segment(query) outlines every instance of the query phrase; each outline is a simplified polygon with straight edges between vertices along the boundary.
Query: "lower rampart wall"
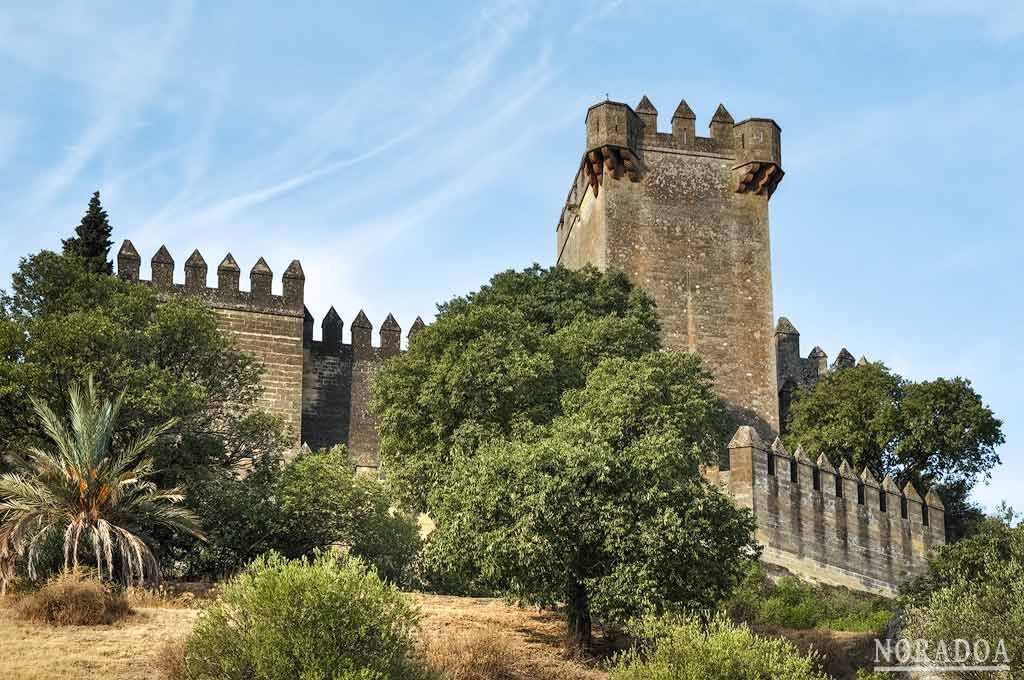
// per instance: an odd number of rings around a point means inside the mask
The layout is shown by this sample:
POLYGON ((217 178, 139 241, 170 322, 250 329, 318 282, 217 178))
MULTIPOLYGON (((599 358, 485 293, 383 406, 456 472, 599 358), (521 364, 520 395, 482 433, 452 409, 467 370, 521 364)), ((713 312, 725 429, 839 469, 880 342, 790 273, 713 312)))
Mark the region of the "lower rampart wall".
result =
POLYGON ((933 548, 945 543, 944 512, 938 496, 931 491, 923 499, 910 483, 901 491, 889 476, 879 484, 867 469, 857 476, 844 460, 837 471, 823 455, 813 462, 800 450, 791 455, 778 443, 769 448, 751 427, 741 427, 729 445, 729 471, 713 471, 709 479, 728 491, 738 505, 752 510, 757 520, 756 539, 764 548, 762 560, 810 580, 889 596, 893 596, 901 582, 922 571, 933 548))

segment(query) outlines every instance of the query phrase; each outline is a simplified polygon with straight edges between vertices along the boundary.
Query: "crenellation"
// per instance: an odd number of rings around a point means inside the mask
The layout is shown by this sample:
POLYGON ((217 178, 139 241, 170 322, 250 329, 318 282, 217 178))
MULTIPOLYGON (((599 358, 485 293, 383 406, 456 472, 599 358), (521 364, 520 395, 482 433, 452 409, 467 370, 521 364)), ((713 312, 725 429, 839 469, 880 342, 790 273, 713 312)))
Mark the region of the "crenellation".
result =
POLYGON ((416 336, 419 332, 425 328, 425 324, 420 316, 417 316, 410 328, 407 335, 408 341, 411 343, 414 336, 416 336))
POLYGON ((127 281, 134 282, 138 282, 140 277, 141 257, 130 240, 125 240, 122 244, 118 252, 117 259, 118 276, 127 281))
POLYGON ((282 297, 287 305, 297 308, 303 305, 305 277, 300 261, 295 258, 286 269, 282 277, 282 297))
POLYGON ((253 298, 259 301, 268 300, 272 297, 272 289, 273 273, 269 266, 263 257, 260 257, 253 266, 250 272, 250 291, 253 298))
POLYGON ((734 119, 722 103, 720 103, 713 116, 709 124, 710 137, 720 144, 727 144, 731 146, 733 142, 734 124, 734 119))
POLYGON ((831 367, 831 371, 838 371, 855 367, 856 363, 853 355, 844 346, 840 351, 831 367))
POLYGON ((197 248, 185 262, 185 289, 191 291, 198 291, 205 290, 207 286, 207 281, 208 269, 205 260, 197 248))
POLYGON ((323 351, 330 353, 340 353, 342 345, 342 338, 344 323, 334 307, 332 305, 323 319, 321 326, 323 351))
POLYGON ((646 95, 644 95, 635 109, 637 115, 640 119, 643 125, 643 135, 645 140, 654 140, 657 135, 657 122, 658 112, 646 95))
POLYGON ((385 357, 397 355, 401 349, 400 345, 401 341, 401 328, 391 313, 389 313, 379 329, 380 343, 380 354, 385 357))
POLYGON ((371 339, 373 326, 366 316, 363 310, 360 310, 351 325, 351 333, 353 349, 356 359, 367 358, 371 356, 373 352, 371 339))
POLYGON ((731 474, 725 487, 739 506, 753 509, 757 522, 756 538, 764 547, 763 560, 814 580, 892 596, 900 582, 923 569, 930 551, 945 542, 939 498, 932 490, 923 502, 911 484, 901 492, 890 475, 880 482, 867 467, 858 474, 844 457, 837 470, 823 452, 813 460, 801 445, 790 455, 780 439, 767 448, 750 426, 740 426, 729 445, 731 470, 705 471, 706 478, 720 482, 725 473, 731 474), (900 506, 909 507, 906 519, 899 512, 900 506), (923 520, 926 506, 929 519, 927 527, 923 520))
POLYGON ((696 116, 685 100, 686 99, 682 99, 674 112, 672 119, 672 135, 676 145, 680 148, 688 148, 692 146, 696 138, 695 125, 696 116))
POLYGON ((229 251, 219 265, 217 270, 218 284, 217 286, 218 290, 223 297, 230 298, 236 297, 240 289, 240 268, 229 251))
POLYGON ((170 289, 173 285, 173 281, 174 261, 166 247, 162 245, 151 260, 151 280, 154 287, 160 289, 170 289))

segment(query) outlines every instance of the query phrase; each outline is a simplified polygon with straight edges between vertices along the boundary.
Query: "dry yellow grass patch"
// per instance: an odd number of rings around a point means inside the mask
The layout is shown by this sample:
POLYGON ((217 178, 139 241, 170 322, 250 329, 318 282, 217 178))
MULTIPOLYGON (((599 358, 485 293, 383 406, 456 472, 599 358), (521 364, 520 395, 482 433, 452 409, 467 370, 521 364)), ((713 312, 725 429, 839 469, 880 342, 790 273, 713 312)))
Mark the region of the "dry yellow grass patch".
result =
POLYGON ((126 620, 112 625, 69 627, 58 627, 19 621, 11 608, 0 609, 0 669, 5 680, 154 680, 159 677, 154 662, 160 647, 169 639, 182 638, 188 634, 199 612, 191 609, 140 609, 126 620))
MULTIPOLYGON (((18 621, 10 601, 0 602, 0 676, 5 680, 164 680, 160 670, 173 664, 176 651, 170 645, 187 637, 199 613, 199 609, 179 607, 183 600, 135 592, 133 602, 137 612, 124 621, 104 626, 58 627, 18 621), (139 604, 147 601, 159 605, 156 609, 139 604)), ((496 599, 414 595, 424 615, 420 633, 429 662, 453 680, 606 680, 607 676, 594 661, 575 660, 562 644, 565 621, 558 615, 510 607, 496 599)))
POLYGON ((576 659, 563 645, 565 625, 564 619, 556 614, 512 607, 497 599, 416 595, 424 616, 421 630, 426 658, 431 666, 453 680, 606 680, 607 675, 594 660, 576 659))

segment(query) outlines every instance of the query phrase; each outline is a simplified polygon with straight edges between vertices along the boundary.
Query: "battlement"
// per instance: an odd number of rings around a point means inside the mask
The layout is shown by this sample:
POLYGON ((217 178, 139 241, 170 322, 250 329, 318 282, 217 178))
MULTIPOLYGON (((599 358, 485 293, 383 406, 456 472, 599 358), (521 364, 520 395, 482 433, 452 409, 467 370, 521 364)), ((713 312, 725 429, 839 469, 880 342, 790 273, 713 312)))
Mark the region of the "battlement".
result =
POLYGON ((298 260, 293 260, 281 276, 281 295, 273 294, 273 272, 264 258, 260 257, 249 272, 249 291, 240 291, 241 268, 229 252, 217 267, 217 287, 208 287, 208 265, 199 250, 194 250, 184 263, 184 284, 174 284, 175 262, 168 249, 162 245, 150 260, 150 280, 141 280, 141 257, 130 240, 125 240, 117 255, 118 276, 125 280, 152 287, 162 301, 178 295, 196 296, 216 312, 218 328, 233 337, 237 347, 255 357, 263 366, 259 404, 266 411, 280 417, 298 445, 302 424, 301 384, 302 378, 302 324, 305 275, 298 260))
POLYGON ((141 257, 130 240, 125 240, 117 254, 118 276, 123 279, 151 286, 161 294, 186 294, 198 296, 214 309, 233 309, 300 317, 303 310, 305 276, 299 261, 293 259, 281 277, 281 295, 273 295, 273 272, 264 258, 260 257, 249 272, 249 291, 240 290, 241 269, 231 254, 227 254, 217 268, 217 287, 208 287, 208 265, 199 250, 194 250, 184 265, 184 284, 174 284, 175 261, 166 247, 162 245, 150 260, 151 278, 147 280, 140 279, 141 257))
POLYGON ((823 452, 813 461, 801 447, 791 454, 779 439, 769 448, 751 426, 741 426, 729 444, 729 470, 706 471, 706 476, 731 494, 738 506, 753 510, 757 520, 756 539, 765 547, 763 560, 814 580, 892 596, 901 582, 924 569, 932 548, 945 543, 944 506, 933 489, 924 496, 909 482, 901 490, 889 475, 879 482, 867 467, 857 473, 844 458, 834 453, 832 460, 823 452))
MULTIPOLYGON (((375 472, 379 466, 379 444, 374 417, 370 410, 373 379, 384 361, 400 353, 402 328, 391 313, 386 316, 378 331, 379 345, 372 345, 373 325, 363 310, 358 311, 350 326, 350 343, 343 343, 344 321, 332 305, 321 322, 322 340, 313 340, 315 320, 307 308, 303 310, 302 441, 315 449, 328 447, 341 443, 346 444, 353 463, 358 471, 375 472)), ((411 326, 407 337, 411 340, 426 325, 418 316, 411 326)))
POLYGON ((830 366, 828 354, 819 346, 815 346, 806 358, 801 356, 799 332, 787 317, 780 317, 776 326, 774 338, 779 396, 780 422, 781 428, 785 430, 794 394, 797 389, 813 386, 827 374, 867 363, 867 358, 862 356, 860 360, 855 360, 853 354, 843 346, 830 366))
POLYGON ((723 104, 719 105, 709 123, 709 136, 696 135, 696 116, 684 98, 679 102, 671 119, 671 133, 658 132, 658 111, 645 95, 634 109, 625 103, 607 100, 591 106, 586 113, 586 149, 558 225, 558 231, 570 227, 585 189, 589 187, 597 197, 605 173, 616 179, 626 176, 633 182, 639 182, 644 171, 646 151, 677 152, 724 157, 732 162, 734 192, 741 193, 749 192, 770 197, 785 174, 781 168, 781 129, 774 120, 766 118, 747 118, 737 124, 723 104))
MULTIPOLYGON (((350 350, 356 358, 372 357, 376 356, 385 357, 397 355, 401 350, 401 335, 402 329, 393 315, 389 313, 381 325, 379 331, 379 346, 373 346, 371 340, 373 325, 366 316, 363 310, 359 311, 352 324, 350 332, 351 342, 345 345, 342 340, 344 322, 333 305, 327 313, 321 323, 321 341, 313 341, 315 319, 307 308, 303 307, 303 347, 325 354, 342 354, 350 350)), ((426 326, 418 315, 406 336, 410 339, 426 326)))

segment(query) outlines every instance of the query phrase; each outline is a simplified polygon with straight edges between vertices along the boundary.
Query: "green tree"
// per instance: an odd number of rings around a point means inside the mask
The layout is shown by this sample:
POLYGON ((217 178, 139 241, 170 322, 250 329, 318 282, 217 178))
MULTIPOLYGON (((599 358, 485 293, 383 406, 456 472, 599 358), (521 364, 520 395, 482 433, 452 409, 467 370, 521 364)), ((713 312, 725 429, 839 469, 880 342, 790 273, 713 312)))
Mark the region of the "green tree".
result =
POLYGON ((33 447, 16 472, 0 475, 0 580, 5 590, 16 560, 23 555, 33 578, 39 550, 51 535, 63 535, 64 569, 78 569, 80 550, 90 553, 101 578, 115 578, 114 554, 119 554, 118 571, 128 586, 159 575, 158 566, 144 532, 155 525, 201 535, 193 514, 177 504, 184 498, 181 489, 159 489, 151 480, 155 461, 145 453, 173 424, 172 420, 130 440, 116 441, 115 426, 121 411, 121 398, 111 402, 100 399, 91 378, 84 393, 76 384, 69 389, 70 408, 67 424, 44 402, 35 401, 35 412, 51 444, 46 448, 33 447))
POLYGON ((652 352, 635 359, 606 358, 588 376, 585 385, 564 394, 561 412, 550 425, 522 428, 515 434, 488 440, 474 456, 458 457, 447 483, 433 490, 430 504, 437 527, 429 548, 462 570, 476 574, 519 601, 547 607, 566 606, 568 638, 578 645, 590 645, 592 618, 618 624, 640 614, 713 606, 729 593, 757 556, 752 514, 737 509, 727 497, 703 480, 698 465, 713 461, 725 441, 729 423, 722 402, 711 390, 711 379, 694 354, 652 352))
POLYGON ((13 454, 41 441, 43 432, 31 414, 31 399, 40 399, 67 411, 67 387, 92 373, 101 392, 124 392, 119 431, 138 432, 177 417, 176 438, 162 442, 155 451, 159 468, 172 474, 165 480, 174 484, 210 464, 233 468, 281 445, 281 424, 255 408, 260 391, 261 364, 235 347, 231 338, 218 330, 214 312, 197 299, 181 295, 160 304, 153 289, 89 271, 82 259, 43 252, 23 259, 13 277, 11 291, 0 298, 0 454, 13 454))
MULTIPOLYGON (((940 547, 927 572, 904 588, 902 598, 906 613, 903 635, 909 639, 944 640, 950 645, 957 639, 986 640, 995 654, 1001 640, 1005 655, 998 660, 1006 663, 1012 668, 1007 677, 1024 677, 1024 588, 1024 525, 1005 505, 1000 515, 984 519, 973 535, 953 545, 940 547)), ((963 672, 956 677, 975 678, 992 677, 991 672, 963 672)))
POLYGON ((418 526, 415 517, 392 509, 392 499, 385 485, 374 476, 355 474, 347 449, 342 445, 330 449, 301 455, 284 469, 277 487, 276 496, 280 501, 281 521, 275 548, 286 555, 296 557, 332 547, 341 547, 373 566, 383 579, 407 586, 411 577, 410 568, 420 549, 418 526))
POLYGON ((980 512, 969 500, 970 491, 979 479, 985 478, 1000 461, 995 448, 1005 442, 1001 423, 966 379, 958 378, 916 382, 906 380, 880 363, 865 363, 855 367, 829 373, 816 386, 796 392, 788 427, 787 444, 793 447, 801 445, 813 453, 823 453, 832 458, 847 457, 856 468, 867 466, 878 478, 890 473, 901 485, 909 480, 920 487, 935 486, 947 508, 947 531, 952 539, 960 537, 980 512))
POLYGON ((558 267, 545 269, 536 265, 521 272, 507 271, 497 275, 477 292, 442 304, 435 322, 416 335, 407 353, 389 362, 375 382, 375 400, 382 462, 405 503, 424 510, 431 490, 444 484, 456 458, 471 454, 487 439, 511 434, 519 428, 547 424, 561 412, 561 395, 568 389, 582 386, 588 373, 605 357, 635 357, 658 347, 658 329, 653 302, 619 273, 601 273, 591 268, 576 272, 558 267))
POLYGON ((246 475, 214 474, 197 482, 190 503, 210 533, 206 542, 183 542, 171 552, 171 562, 184 566, 183 575, 190 578, 223 578, 234 574, 259 555, 273 549, 287 557, 302 557, 324 549, 343 548, 375 568, 382 579, 404 586, 411 584, 411 567, 421 548, 416 519, 392 509, 393 501, 384 484, 373 477, 356 475, 344 446, 303 454, 286 464, 277 456, 263 456, 246 475))
POLYGON ((102 208, 99 191, 95 191, 91 198, 86 212, 75 231, 77 235, 62 241, 64 255, 76 256, 83 259, 88 270, 94 273, 111 275, 114 268, 108 254, 112 245, 111 237, 112 231, 106 211, 102 208))
POLYGON ((992 580, 991 572, 1003 563, 1015 562, 1024 565, 1024 524, 1016 513, 1004 504, 994 515, 983 517, 970 536, 956 543, 938 547, 929 560, 927 570, 919 576, 905 583, 901 589, 901 598, 904 606, 922 605, 933 594, 960 578, 973 578, 980 582, 992 580))

